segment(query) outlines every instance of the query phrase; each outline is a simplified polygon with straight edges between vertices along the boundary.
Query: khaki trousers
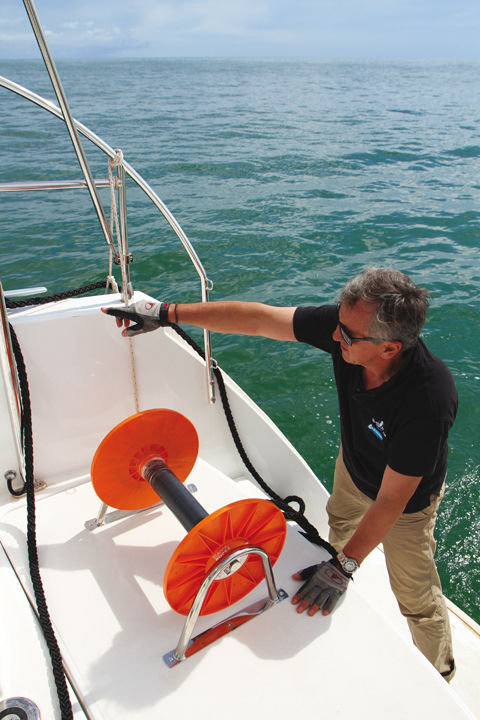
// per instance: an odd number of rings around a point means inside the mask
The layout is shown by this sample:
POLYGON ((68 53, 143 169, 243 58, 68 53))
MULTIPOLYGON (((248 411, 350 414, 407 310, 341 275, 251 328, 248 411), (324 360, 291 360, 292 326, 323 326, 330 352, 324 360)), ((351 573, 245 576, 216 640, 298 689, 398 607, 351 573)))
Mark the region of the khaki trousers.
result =
MULTIPOLYGON (((436 544, 433 534, 441 497, 432 496, 430 505, 422 511, 401 515, 392 529, 384 539, 383 544, 390 583, 402 614, 407 620, 414 643, 427 658, 448 681, 453 677, 454 671, 452 643, 448 613, 434 559, 436 544)), ((355 486, 344 464, 341 448, 335 467, 333 492, 327 504, 330 529, 329 540, 338 552, 343 548, 355 531, 367 510, 374 502, 355 486)))

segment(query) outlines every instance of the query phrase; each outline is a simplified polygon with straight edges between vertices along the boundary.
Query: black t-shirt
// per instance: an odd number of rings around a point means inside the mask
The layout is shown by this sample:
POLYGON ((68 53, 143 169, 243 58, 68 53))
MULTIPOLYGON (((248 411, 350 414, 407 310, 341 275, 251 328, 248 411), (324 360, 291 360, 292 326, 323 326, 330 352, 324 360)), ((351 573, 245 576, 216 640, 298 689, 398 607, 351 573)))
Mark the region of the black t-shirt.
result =
POLYGON ((429 351, 421 340, 405 353, 403 363, 395 375, 379 387, 366 391, 364 387, 362 366, 347 363, 343 360, 339 343, 333 340, 332 335, 337 325, 338 315, 336 306, 328 305, 317 307, 297 307, 294 316, 294 332, 297 340, 317 347, 331 354, 338 394, 343 455, 345 464, 356 486, 370 498, 375 499, 379 490, 386 465, 401 474, 423 477, 403 512, 409 513, 421 510, 430 504, 430 494, 439 494, 447 469, 447 437, 456 415, 458 400, 456 388, 450 372, 443 362, 429 351))

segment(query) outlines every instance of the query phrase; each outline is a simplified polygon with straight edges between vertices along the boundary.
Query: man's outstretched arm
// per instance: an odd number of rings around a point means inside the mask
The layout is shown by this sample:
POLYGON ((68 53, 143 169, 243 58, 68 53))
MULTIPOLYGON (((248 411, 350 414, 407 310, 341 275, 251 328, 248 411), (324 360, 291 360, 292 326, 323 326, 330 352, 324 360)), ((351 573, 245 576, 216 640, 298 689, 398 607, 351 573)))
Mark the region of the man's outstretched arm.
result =
POLYGON ((296 307, 278 307, 257 302, 227 301, 182 304, 153 302, 148 300, 141 300, 126 308, 102 308, 103 312, 115 316, 118 327, 124 327, 123 336, 130 336, 150 331, 172 323, 184 323, 221 333, 261 336, 277 340, 296 341, 293 329, 293 318, 296 307))

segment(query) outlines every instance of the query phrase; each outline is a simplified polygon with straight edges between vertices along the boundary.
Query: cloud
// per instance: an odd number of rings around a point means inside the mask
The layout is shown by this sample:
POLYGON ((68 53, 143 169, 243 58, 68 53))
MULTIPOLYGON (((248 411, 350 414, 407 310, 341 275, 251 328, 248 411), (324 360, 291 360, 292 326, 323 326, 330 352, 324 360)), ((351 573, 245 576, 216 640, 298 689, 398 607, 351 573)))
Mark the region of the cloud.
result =
POLYGON ((0 41, 3 43, 8 43, 13 44, 18 43, 22 43, 31 39, 31 32, 19 16, 0 16, 0 41))

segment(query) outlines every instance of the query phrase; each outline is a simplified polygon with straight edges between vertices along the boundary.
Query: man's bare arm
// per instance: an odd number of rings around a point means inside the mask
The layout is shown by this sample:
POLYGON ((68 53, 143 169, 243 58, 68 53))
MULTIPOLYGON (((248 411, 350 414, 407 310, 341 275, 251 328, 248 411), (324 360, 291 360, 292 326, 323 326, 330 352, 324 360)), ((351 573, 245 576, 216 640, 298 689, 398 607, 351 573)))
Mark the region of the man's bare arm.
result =
POLYGON ((256 302, 230 301, 219 301, 215 302, 170 305, 168 313, 168 321, 188 324, 204 328, 215 332, 261 336, 278 340, 291 341, 296 341, 293 329, 293 317, 296 307, 278 307, 256 302))

